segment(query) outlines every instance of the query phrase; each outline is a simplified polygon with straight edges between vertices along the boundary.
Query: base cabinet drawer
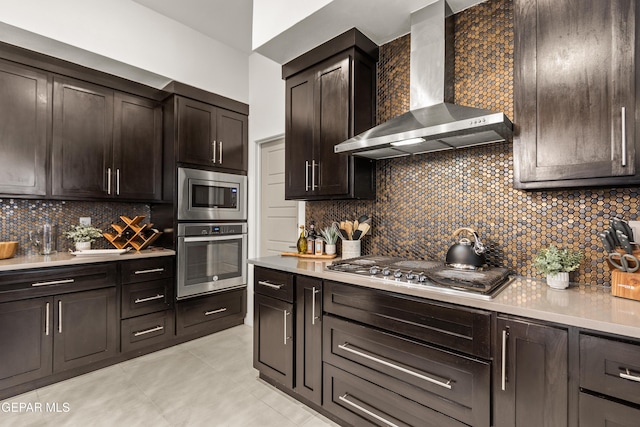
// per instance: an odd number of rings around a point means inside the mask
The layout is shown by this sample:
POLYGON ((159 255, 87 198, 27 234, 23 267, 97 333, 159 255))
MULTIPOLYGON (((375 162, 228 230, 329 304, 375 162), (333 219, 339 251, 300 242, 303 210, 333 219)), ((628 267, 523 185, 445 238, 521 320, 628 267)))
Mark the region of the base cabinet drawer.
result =
POLYGON ((580 427, 637 427, 640 423, 640 409, 602 398, 581 392, 579 399, 579 423, 580 427))
POLYGON ((121 323, 121 335, 122 339, 121 346, 123 353, 138 350, 147 346, 157 344, 174 337, 174 313, 171 309, 166 311, 158 312, 123 320, 121 323))
POLYGON ((461 427, 466 425, 387 389, 378 384, 372 383, 333 366, 325 362, 323 380, 323 407, 349 424, 355 426, 399 426, 434 427, 461 427))
POLYGON ((178 301, 176 304, 176 332, 179 334, 194 332, 203 329, 216 328, 218 324, 226 328, 226 320, 232 321, 239 318, 240 322, 235 324, 240 324, 246 313, 246 289, 241 289, 218 293, 207 296, 178 301))
POLYGON ((173 279, 168 279, 128 284, 122 286, 121 302, 122 318, 127 318, 165 310, 172 308, 174 283, 173 279))
POLYGON ((254 268, 254 287, 255 293, 286 301, 290 303, 294 303, 294 275, 289 273, 259 267, 254 268))
POLYGON ((637 404, 640 404, 640 345, 604 338, 581 334, 580 339, 580 387, 637 404))
POLYGON ((383 384, 385 388, 406 398, 465 423, 477 427, 490 427, 490 383, 491 367, 490 363, 433 347, 419 342, 325 315, 323 320, 324 334, 323 361, 343 369, 373 383, 383 384))
POLYGON ((123 262, 121 268, 121 276, 123 284, 155 280, 169 278, 173 278, 174 274, 174 267, 175 257, 171 256, 162 256, 123 262))

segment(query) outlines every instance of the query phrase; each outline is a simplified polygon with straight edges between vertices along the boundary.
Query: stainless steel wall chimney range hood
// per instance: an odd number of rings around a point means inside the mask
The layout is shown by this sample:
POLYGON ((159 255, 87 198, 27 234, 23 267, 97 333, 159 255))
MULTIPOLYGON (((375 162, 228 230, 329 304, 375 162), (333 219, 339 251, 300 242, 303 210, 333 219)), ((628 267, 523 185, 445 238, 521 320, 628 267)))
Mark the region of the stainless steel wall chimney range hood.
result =
POLYGON ((410 98, 410 111, 375 127, 335 146, 334 153, 345 153, 373 159, 382 159, 472 146, 503 141, 511 137, 513 124, 503 113, 453 104, 453 29, 452 12, 445 0, 440 0, 411 14, 410 98))

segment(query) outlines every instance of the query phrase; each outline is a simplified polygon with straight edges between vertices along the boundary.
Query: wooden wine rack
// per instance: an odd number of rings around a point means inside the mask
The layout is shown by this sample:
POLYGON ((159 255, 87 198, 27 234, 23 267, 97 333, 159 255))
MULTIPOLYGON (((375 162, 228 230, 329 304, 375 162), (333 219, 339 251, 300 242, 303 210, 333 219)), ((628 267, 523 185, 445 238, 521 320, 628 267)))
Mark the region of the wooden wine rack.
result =
POLYGON ((119 216, 125 225, 113 224, 111 226, 117 233, 105 232, 102 235, 118 249, 123 249, 130 246, 139 251, 146 248, 160 236, 162 232, 153 229, 153 224, 139 224, 144 220, 145 216, 135 216, 133 219, 126 216, 119 216))

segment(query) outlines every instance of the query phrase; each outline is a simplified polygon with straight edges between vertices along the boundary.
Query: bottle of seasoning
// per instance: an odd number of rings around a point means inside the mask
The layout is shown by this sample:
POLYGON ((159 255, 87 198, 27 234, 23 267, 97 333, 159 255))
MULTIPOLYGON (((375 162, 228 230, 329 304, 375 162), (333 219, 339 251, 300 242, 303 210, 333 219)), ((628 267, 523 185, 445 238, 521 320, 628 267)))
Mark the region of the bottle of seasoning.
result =
POLYGON ((317 236, 314 223, 312 222, 309 226, 307 236, 307 249, 306 253, 309 254, 314 254, 315 246, 315 240, 317 236))
POLYGON ((315 255, 322 255, 324 250, 324 241, 322 237, 317 237, 315 240, 315 255))
POLYGON ((307 251, 307 239, 306 239, 304 230, 305 226, 301 224, 300 228, 301 232, 300 231, 300 236, 297 242, 297 249, 299 254, 305 254, 307 251))

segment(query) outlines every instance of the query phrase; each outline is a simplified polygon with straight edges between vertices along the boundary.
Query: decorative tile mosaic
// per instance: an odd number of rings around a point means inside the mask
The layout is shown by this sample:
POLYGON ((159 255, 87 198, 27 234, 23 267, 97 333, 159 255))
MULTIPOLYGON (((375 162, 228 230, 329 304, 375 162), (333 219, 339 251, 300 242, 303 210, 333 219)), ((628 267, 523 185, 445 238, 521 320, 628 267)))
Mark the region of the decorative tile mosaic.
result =
MULTIPOLYGON (((46 221, 54 225, 55 249, 59 251, 66 251, 73 248, 73 242, 62 235, 73 225, 79 224, 79 217, 91 217, 92 225, 105 231, 109 230, 112 223, 120 223, 119 215, 124 215, 132 217, 136 215, 146 215, 145 223, 151 215, 149 205, 142 204, 107 202, 52 201, 44 200, 0 199, 0 241, 15 240, 19 241, 19 248, 15 256, 28 255, 33 255, 37 253, 35 246, 29 241, 29 231, 37 231, 46 221)), ((109 249, 114 247, 106 239, 100 238, 91 246, 96 249, 109 249)))
MULTIPOLYGON (((542 277, 531 265, 533 257, 541 247, 552 244, 584 251, 585 259, 571 280, 588 284, 609 285, 610 275, 596 233, 607 227, 610 219, 617 216, 632 220, 638 219, 638 198, 640 191, 637 187, 527 192, 513 189, 513 164, 512 143, 506 142, 493 145, 378 161, 376 168, 377 197, 375 201, 332 201, 307 203, 306 219, 322 227, 340 219, 354 218, 365 213, 373 217, 372 234, 363 239, 362 254, 389 254, 414 258, 444 259, 448 247, 455 242, 450 235, 459 227, 468 226, 476 229, 488 248, 487 258, 490 264, 507 266, 523 276, 542 277)), ((456 102, 503 112, 513 118, 513 8, 511 0, 489 0, 456 15, 455 68, 456 102)), ((378 123, 408 111, 409 49, 409 35, 381 46, 378 68, 378 123)))

